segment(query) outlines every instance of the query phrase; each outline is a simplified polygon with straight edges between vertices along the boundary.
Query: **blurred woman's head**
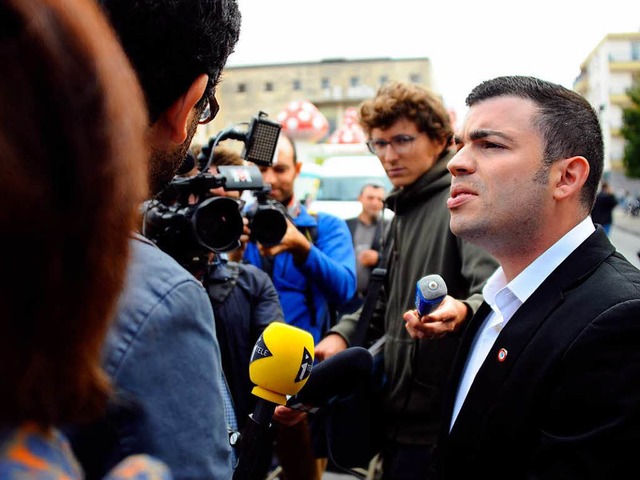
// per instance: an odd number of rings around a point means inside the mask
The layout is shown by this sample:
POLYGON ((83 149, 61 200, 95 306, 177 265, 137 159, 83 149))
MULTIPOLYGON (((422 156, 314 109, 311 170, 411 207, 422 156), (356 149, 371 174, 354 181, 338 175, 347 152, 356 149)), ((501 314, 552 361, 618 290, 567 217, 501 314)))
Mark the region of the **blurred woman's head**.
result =
POLYGON ((128 252, 127 233, 135 227, 139 202, 146 197, 146 150, 143 141, 147 121, 143 98, 133 72, 112 31, 93 0, 6 0, 0 4, 0 62, 3 71, 0 81, 0 189, 3 193, 3 205, 0 209, 0 232, 3 242, 0 288, 0 378, 5 392, 0 398, 0 426, 32 421, 45 426, 77 421, 100 414, 110 389, 100 365, 101 346, 123 282, 128 252))

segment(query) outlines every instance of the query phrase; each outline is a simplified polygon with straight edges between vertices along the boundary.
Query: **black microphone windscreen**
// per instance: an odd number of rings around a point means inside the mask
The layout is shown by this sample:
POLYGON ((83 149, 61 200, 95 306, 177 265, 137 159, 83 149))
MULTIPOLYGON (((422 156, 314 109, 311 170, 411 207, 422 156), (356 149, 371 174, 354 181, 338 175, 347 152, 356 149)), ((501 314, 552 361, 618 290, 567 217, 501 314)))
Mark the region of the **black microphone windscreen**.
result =
POLYGON ((322 407, 327 405, 333 397, 351 394, 360 385, 370 379, 373 362, 373 357, 367 349, 360 347, 350 347, 315 365, 307 382, 298 394, 288 399, 287 406, 294 408, 301 408, 305 406, 322 407))

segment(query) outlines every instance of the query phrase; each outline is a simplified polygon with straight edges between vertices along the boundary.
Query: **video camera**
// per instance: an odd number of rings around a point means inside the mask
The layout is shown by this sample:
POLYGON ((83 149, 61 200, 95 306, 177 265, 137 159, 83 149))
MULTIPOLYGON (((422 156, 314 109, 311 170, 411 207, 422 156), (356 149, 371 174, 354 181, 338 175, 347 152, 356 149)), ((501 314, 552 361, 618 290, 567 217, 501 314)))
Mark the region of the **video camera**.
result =
POLYGON ((210 190, 222 187, 226 190, 251 191, 256 199, 247 216, 252 238, 266 246, 279 244, 287 228, 287 212, 283 205, 267 197, 271 187, 263 183, 261 172, 257 166, 268 166, 272 164, 281 127, 278 123, 268 120, 264 112, 253 118, 246 131, 241 131, 232 127, 221 131, 204 146, 196 161, 191 158, 192 167, 180 168, 184 176, 176 176, 168 186, 153 199, 146 202, 143 207, 143 234, 190 271, 207 264, 209 252, 229 252, 240 246, 239 239, 243 232, 243 201, 228 197, 213 195, 210 190), (235 166, 227 165, 217 166, 219 174, 211 174, 209 170, 214 158, 214 151, 219 142, 228 139, 238 140, 244 143, 242 157, 256 165, 235 166), (191 170, 197 163, 199 172, 187 177, 185 170, 191 170))

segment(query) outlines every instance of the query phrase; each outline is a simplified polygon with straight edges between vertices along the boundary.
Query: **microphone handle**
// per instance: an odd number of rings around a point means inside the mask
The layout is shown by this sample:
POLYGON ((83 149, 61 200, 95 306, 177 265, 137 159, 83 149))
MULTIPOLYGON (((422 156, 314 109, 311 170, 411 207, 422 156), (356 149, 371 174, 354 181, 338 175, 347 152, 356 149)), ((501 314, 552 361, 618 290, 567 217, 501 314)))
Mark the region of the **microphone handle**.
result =
POLYGON ((446 295, 441 296, 433 299, 427 299, 421 296, 416 307, 420 316, 423 316, 429 314, 434 310, 441 304, 444 299, 446 295))
POLYGON ((259 454, 264 452, 264 448, 270 443, 271 437, 269 434, 271 423, 276 404, 259 398, 253 413, 249 417, 245 427, 242 433, 239 445, 239 459, 232 478, 234 480, 262 480, 264 472, 260 471, 260 462, 256 460, 261 457, 259 454))

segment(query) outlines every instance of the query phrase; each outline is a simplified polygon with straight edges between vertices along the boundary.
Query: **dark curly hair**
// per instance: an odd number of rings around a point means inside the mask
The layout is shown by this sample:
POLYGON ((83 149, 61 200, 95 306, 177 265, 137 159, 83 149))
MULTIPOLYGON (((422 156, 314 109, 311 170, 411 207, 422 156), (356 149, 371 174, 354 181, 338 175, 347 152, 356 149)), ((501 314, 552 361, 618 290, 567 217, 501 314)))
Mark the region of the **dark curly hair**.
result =
POLYGON ((228 57, 233 51, 238 40, 240 31, 241 15, 235 0, 99 0, 106 11, 138 75, 146 96, 151 122, 155 121, 179 96, 183 94, 198 76, 203 73, 209 75, 209 83, 202 101, 211 95, 217 84, 228 57))
POLYGON ((386 129, 390 127, 400 119, 404 118, 415 123, 419 131, 424 133, 435 142, 444 141, 445 147, 449 145, 453 135, 453 130, 448 112, 440 98, 433 92, 424 87, 412 83, 392 82, 381 87, 374 98, 363 102, 359 108, 359 121, 368 137, 374 128, 386 129))

